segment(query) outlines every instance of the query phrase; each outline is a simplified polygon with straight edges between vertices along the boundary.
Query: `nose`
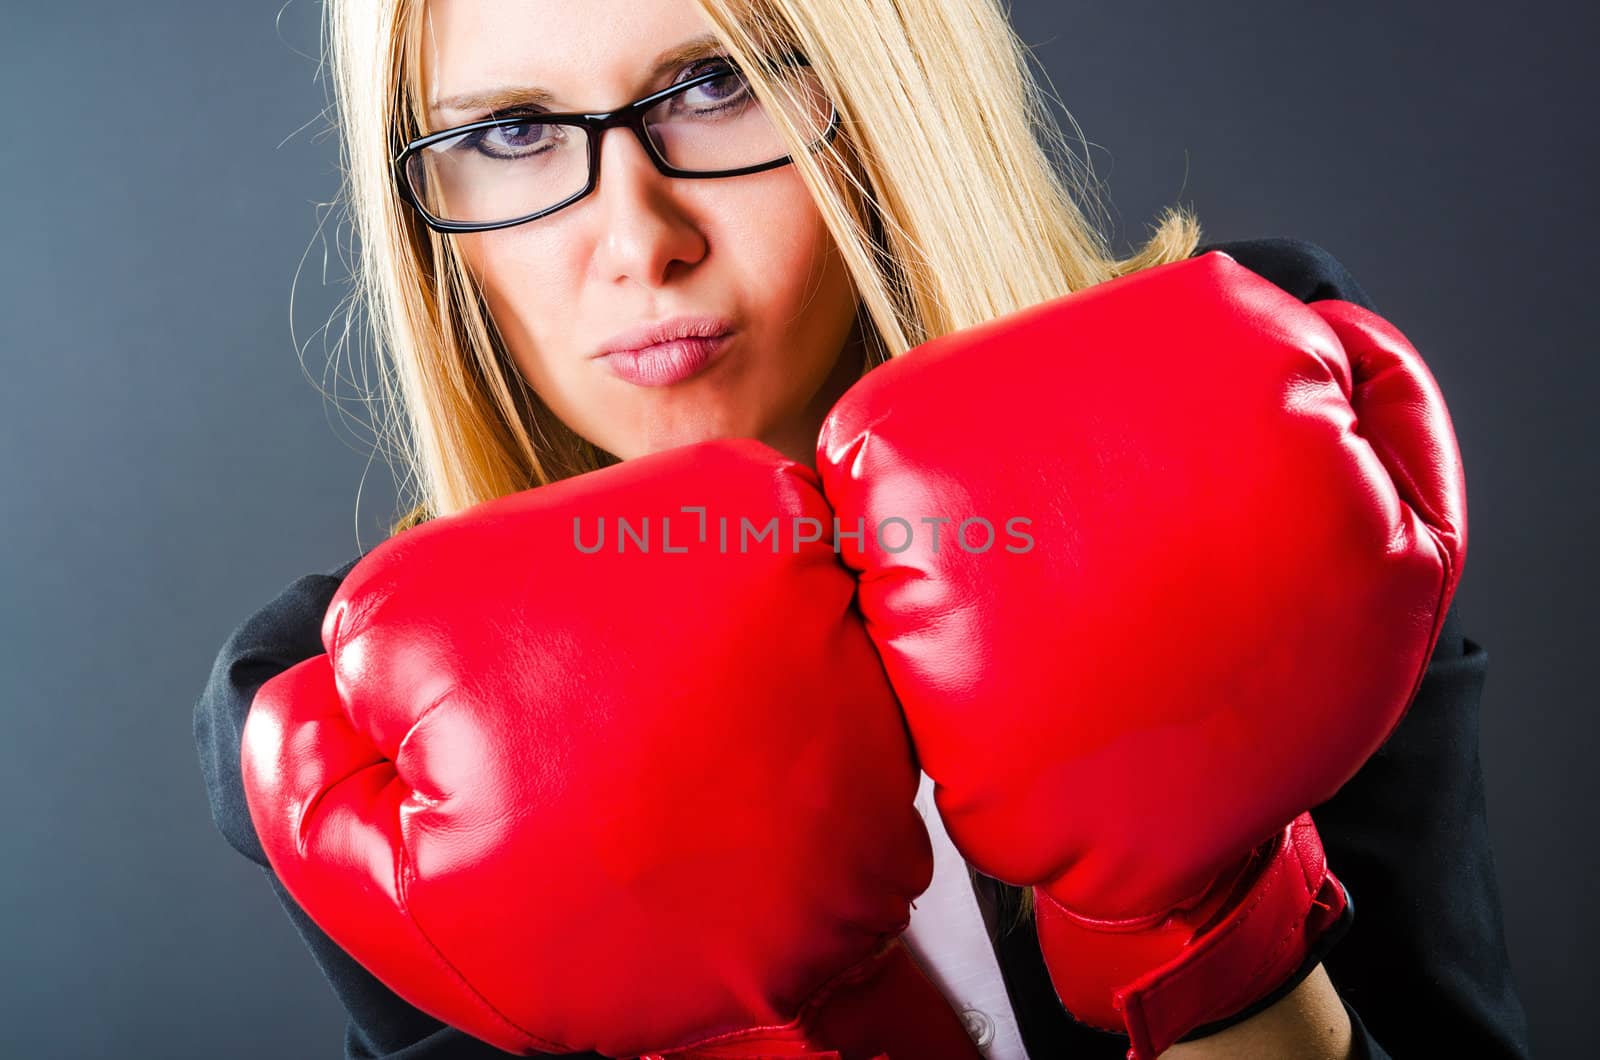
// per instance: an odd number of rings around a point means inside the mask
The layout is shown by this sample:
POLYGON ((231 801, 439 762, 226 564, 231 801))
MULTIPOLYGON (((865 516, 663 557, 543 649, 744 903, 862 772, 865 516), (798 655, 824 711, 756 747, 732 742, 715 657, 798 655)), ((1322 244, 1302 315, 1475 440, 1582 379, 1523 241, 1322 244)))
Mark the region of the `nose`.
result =
POLYGON ((601 135, 599 177, 594 194, 599 230, 596 251, 597 264, 603 279, 615 283, 629 281, 646 286, 659 286, 684 267, 696 263, 706 252, 705 236, 675 196, 677 180, 660 173, 638 138, 626 128, 610 128, 601 135))

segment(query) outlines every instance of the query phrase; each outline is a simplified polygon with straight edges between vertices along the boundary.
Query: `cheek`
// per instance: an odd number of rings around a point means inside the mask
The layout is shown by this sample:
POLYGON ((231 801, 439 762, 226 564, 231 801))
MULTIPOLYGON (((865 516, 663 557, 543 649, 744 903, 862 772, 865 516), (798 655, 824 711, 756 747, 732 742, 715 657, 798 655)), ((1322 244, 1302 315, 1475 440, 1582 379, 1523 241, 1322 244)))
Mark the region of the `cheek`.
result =
POLYGON ((770 180, 753 179, 739 194, 739 210, 725 209, 720 216, 714 245, 724 249, 725 278, 739 290, 752 328, 755 354, 750 385, 762 396, 759 403, 775 412, 803 407, 832 370, 855 322, 857 298, 852 281, 819 210, 796 171, 789 167, 770 172, 770 180))
MULTIPOLYGON (((736 221, 729 216, 721 226, 724 256, 736 262, 736 274, 750 278, 751 294, 763 302, 784 304, 794 312, 821 293, 817 288, 843 269, 833 252, 833 239, 807 189, 791 168, 777 171, 784 178, 772 180, 769 193, 750 196, 736 221)), ((823 306, 806 306, 810 309, 827 309, 823 306)))
POLYGON ((858 299, 852 279, 830 233, 808 197, 795 205, 792 221, 779 238, 768 236, 768 247, 774 254, 773 277, 761 309, 763 321, 759 366, 753 371, 752 389, 761 415, 761 437, 795 459, 811 462, 821 419, 860 373, 860 348, 851 356, 845 356, 858 315, 858 299))
POLYGON ((524 373, 535 387, 549 380, 551 367, 543 353, 565 349, 574 341, 568 330, 579 295, 576 278, 582 275, 570 241, 562 239, 548 228, 536 236, 531 232, 515 228, 493 232, 458 234, 457 248, 482 291, 491 316, 524 373))

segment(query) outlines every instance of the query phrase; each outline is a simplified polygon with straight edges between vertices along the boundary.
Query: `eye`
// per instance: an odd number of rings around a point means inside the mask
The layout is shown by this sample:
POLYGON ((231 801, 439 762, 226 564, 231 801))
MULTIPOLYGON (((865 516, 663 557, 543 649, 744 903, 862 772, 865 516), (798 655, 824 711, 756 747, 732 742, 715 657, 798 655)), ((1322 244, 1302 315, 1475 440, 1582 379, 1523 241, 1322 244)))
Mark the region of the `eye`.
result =
POLYGON ((679 97, 680 105, 697 112, 715 111, 741 103, 750 95, 750 88, 742 72, 732 60, 724 56, 719 56, 697 62, 686 68, 679 82, 721 70, 725 75, 707 81, 689 90, 679 97))
POLYGON ((530 120, 513 124, 498 126, 482 131, 478 143, 480 150, 487 148, 486 153, 499 155, 524 154, 536 149, 547 148, 565 134, 565 129, 558 125, 530 120))

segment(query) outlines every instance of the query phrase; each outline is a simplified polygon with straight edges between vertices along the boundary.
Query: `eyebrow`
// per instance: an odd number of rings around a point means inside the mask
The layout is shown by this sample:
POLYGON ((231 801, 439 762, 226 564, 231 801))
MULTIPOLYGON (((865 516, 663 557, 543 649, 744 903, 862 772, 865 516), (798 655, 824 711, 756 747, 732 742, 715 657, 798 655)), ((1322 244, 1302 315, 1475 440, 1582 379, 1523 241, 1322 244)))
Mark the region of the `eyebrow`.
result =
MULTIPOLYGON (((430 101, 430 107, 433 112, 484 109, 494 111, 518 105, 532 105, 547 106, 554 102, 555 95, 543 87, 510 85, 463 93, 430 101)), ((654 78, 673 68, 694 60, 724 53, 724 47, 714 34, 706 34, 688 40, 661 54, 650 69, 650 77, 654 78)))

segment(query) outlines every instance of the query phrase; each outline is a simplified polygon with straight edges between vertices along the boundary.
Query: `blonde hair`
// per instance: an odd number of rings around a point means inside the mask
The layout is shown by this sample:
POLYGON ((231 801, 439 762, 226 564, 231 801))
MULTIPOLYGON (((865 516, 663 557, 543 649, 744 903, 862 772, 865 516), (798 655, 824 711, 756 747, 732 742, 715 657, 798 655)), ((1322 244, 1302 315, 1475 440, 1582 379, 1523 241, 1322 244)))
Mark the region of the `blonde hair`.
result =
MULTIPOLYGON (((804 55, 842 118, 838 137, 810 151, 787 106, 769 108, 846 264, 858 294, 867 370, 931 338, 1145 267, 1188 257, 1200 242, 1200 223, 1183 207, 1167 207, 1149 239, 1131 257, 1116 258, 1096 223, 1105 218, 1092 171, 1069 147, 1028 64, 1029 53, 994 0, 695 0, 762 100, 790 98, 789 83, 767 58, 793 49, 804 55)), ((395 192, 388 163, 400 145, 427 130, 419 56, 426 0, 329 0, 325 29, 340 136, 344 205, 359 248, 349 308, 364 313, 381 391, 374 404, 392 417, 372 423, 379 447, 387 446, 406 473, 401 492, 411 509, 390 527, 394 534, 427 518, 616 462, 559 421, 518 374, 450 237, 429 230, 395 192)))

